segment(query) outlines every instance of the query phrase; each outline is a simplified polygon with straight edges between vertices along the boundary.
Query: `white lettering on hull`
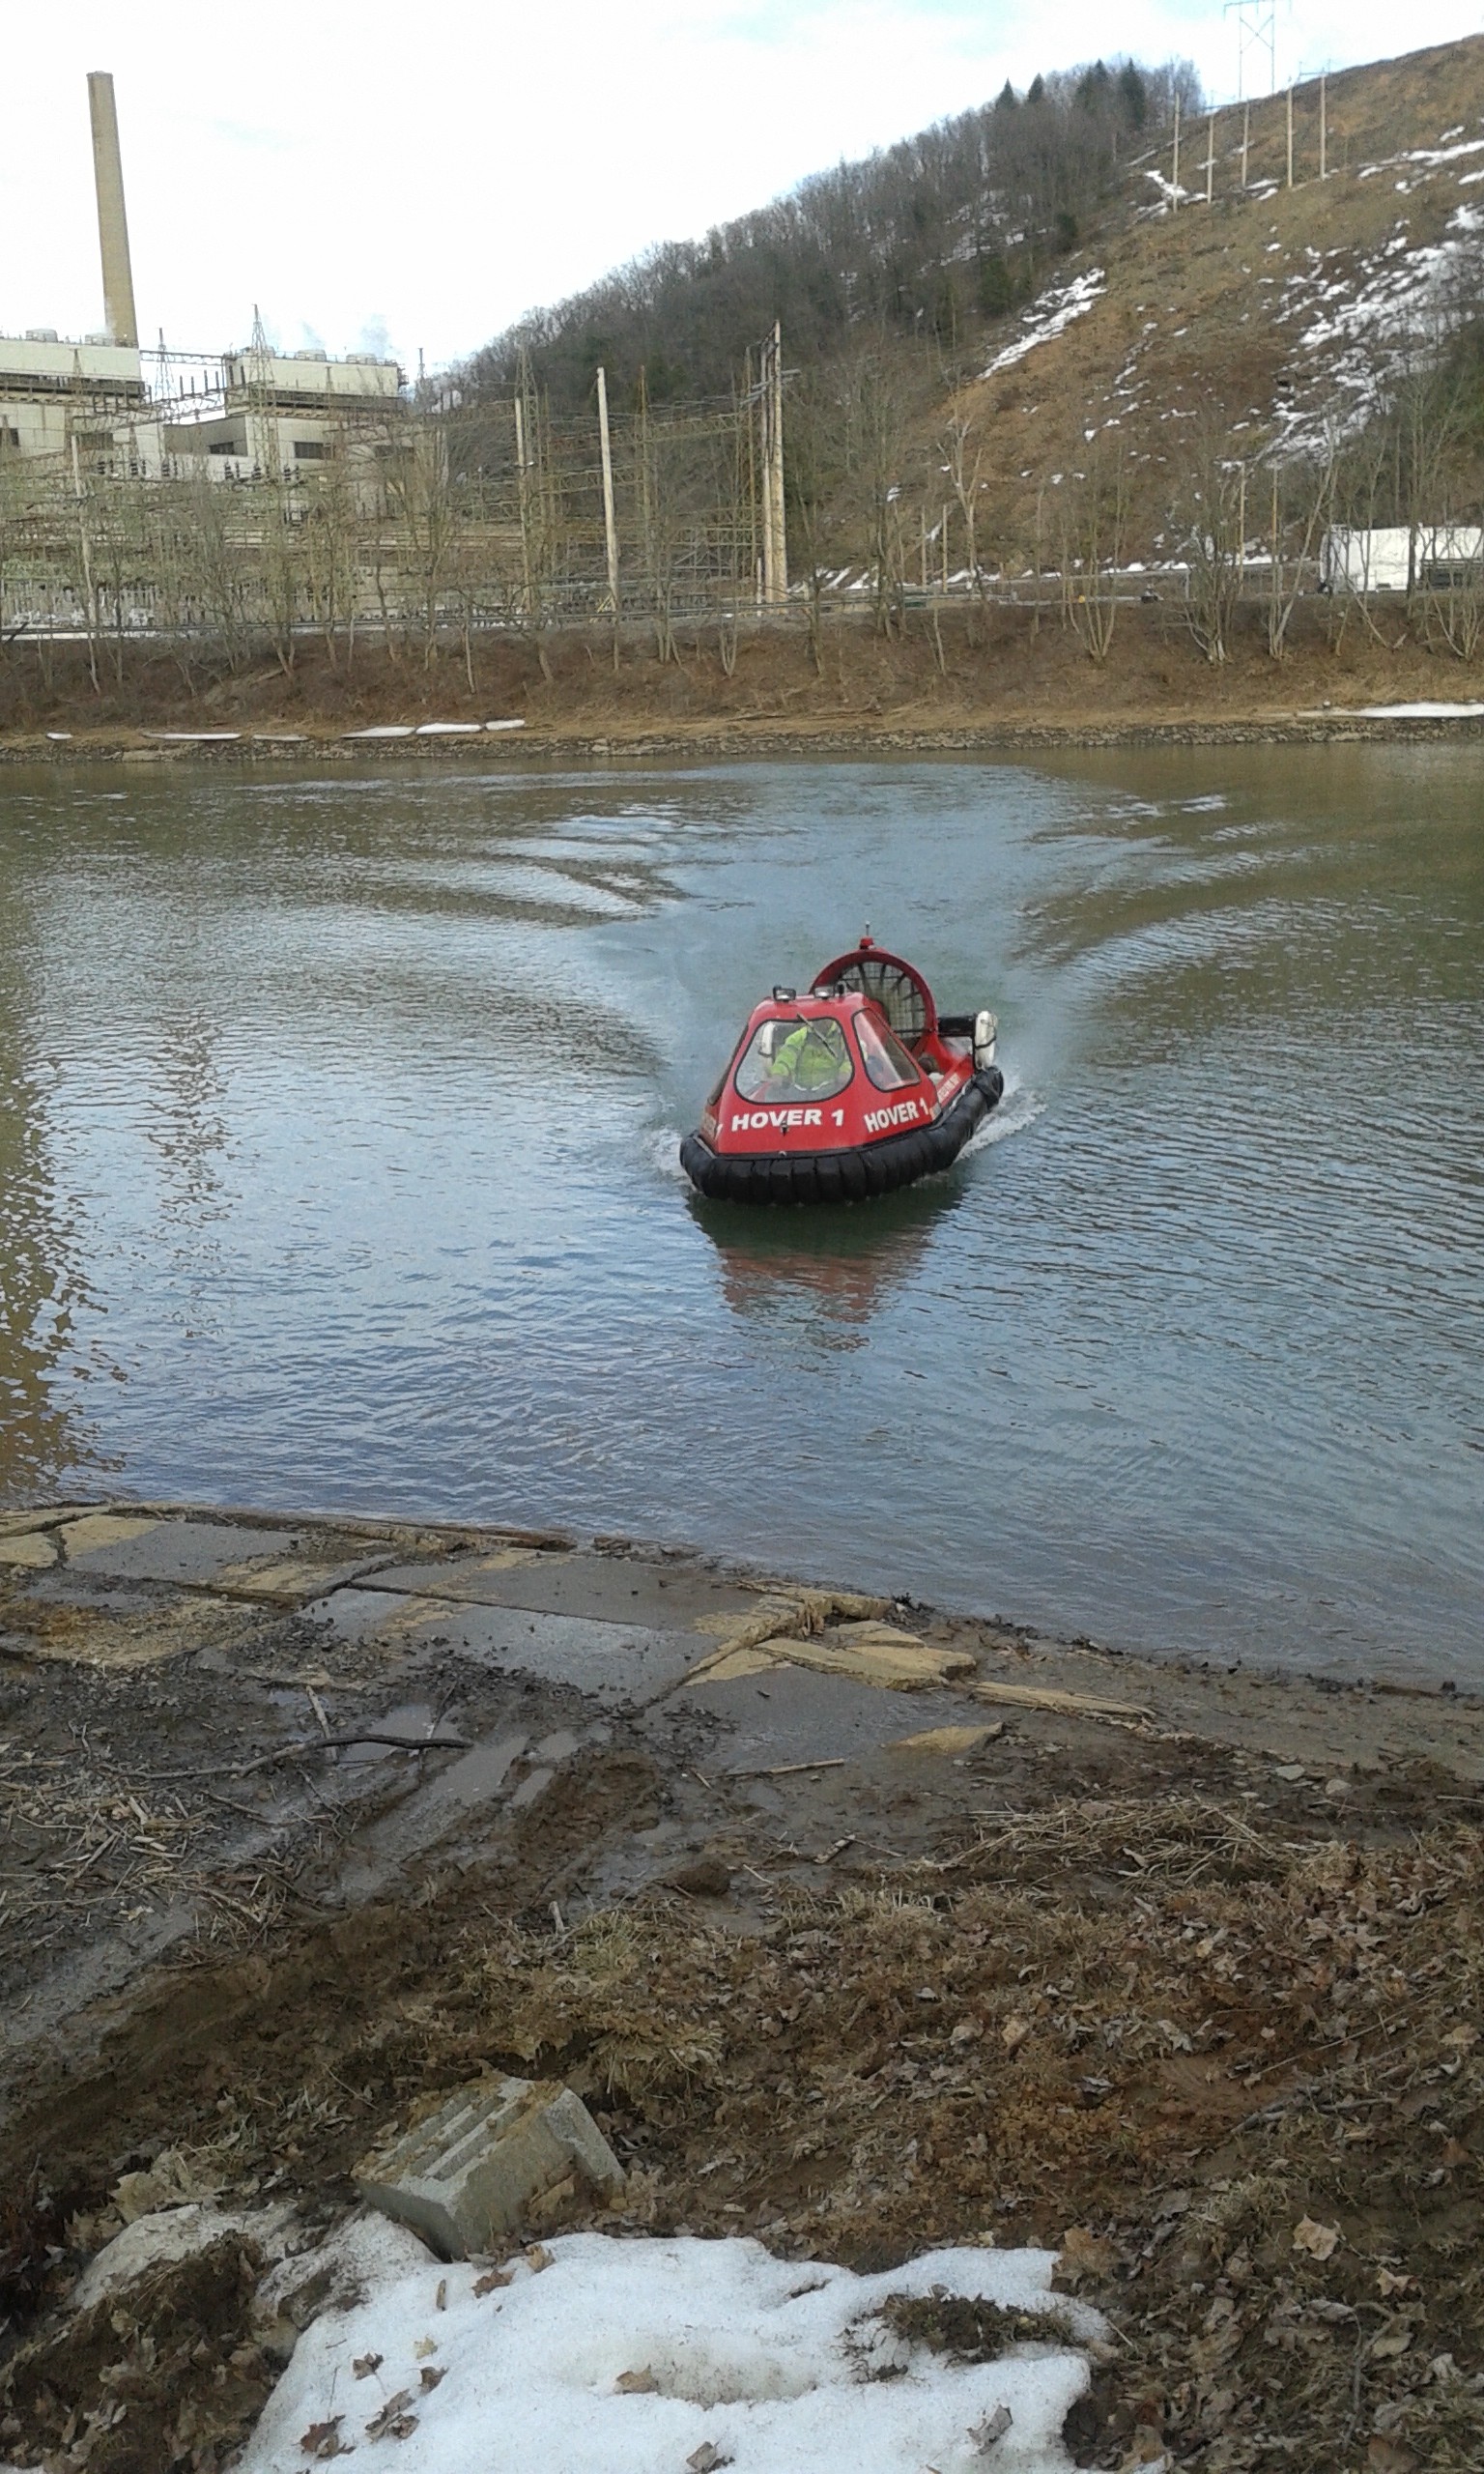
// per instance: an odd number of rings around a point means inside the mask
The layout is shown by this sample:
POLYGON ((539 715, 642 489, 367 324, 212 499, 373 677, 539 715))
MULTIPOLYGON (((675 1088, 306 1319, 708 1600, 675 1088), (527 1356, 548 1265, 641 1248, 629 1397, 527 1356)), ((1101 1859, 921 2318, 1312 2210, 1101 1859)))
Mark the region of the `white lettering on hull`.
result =
MULTIPOLYGON (((917 1123, 921 1103, 916 1099, 909 1099, 889 1108, 868 1112, 863 1120, 866 1132, 873 1134, 903 1125, 917 1123)), ((930 1109, 924 1109, 924 1113, 930 1115, 930 1109)))
POLYGON ((818 1108, 793 1108, 751 1110, 733 1114, 729 1130, 734 1134, 747 1132, 781 1131, 802 1127, 819 1127, 822 1121, 822 1112, 818 1108))

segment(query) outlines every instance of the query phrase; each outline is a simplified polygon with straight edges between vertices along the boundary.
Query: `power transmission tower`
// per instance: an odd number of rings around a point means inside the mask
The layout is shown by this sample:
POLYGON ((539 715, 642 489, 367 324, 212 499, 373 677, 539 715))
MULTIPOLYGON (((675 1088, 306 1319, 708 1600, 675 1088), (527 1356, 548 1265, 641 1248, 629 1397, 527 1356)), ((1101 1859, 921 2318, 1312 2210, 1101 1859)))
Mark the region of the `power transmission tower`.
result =
POLYGON ((1238 39, 1238 101, 1245 100, 1250 91, 1246 74, 1248 55, 1254 52, 1260 57, 1266 52, 1269 71, 1269 95, 1275 93, 1276 21, 1276 0, 1225 0, 1223 14, 1228 16, 1236 14, 1238 39))
POLYGON ((250 345, 246 359, 246 449, 264 481, 278 480, 280 461, 277 414, 271 354, 259 309, 255 303, 250 345))

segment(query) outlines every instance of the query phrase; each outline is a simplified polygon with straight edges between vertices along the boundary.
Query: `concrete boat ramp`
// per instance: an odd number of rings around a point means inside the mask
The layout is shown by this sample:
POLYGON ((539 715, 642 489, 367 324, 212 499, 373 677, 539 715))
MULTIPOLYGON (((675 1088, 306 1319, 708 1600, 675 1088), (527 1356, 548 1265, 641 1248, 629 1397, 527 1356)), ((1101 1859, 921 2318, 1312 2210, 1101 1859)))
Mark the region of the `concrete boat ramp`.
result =
POLYGON ((503 1904, 564 1913, 660 1884, 704 1898, 744 1878, 757 1893, 925 1860, 966 1826, 1012 1814, 1068 1773, 1118 1790, 1133 1774, 1236 1764, 1319 1819, 1346 1798, 1375 1798, 1418 1761, 1470 1787, 1484 1774, 1484 1712, 1449 1693, 1362 1690, 1132 1659, 854 1592, 758 1576, 661 1548, 519 1529, 305 1517, 114 1501, 58 1504, 0 1512, 0 2098, 48 2049, 75 2068, 132 1982, 161 1959, 240 1947, 382 1898, 414 1903, 460 1874, 493 1882, 503 1904))

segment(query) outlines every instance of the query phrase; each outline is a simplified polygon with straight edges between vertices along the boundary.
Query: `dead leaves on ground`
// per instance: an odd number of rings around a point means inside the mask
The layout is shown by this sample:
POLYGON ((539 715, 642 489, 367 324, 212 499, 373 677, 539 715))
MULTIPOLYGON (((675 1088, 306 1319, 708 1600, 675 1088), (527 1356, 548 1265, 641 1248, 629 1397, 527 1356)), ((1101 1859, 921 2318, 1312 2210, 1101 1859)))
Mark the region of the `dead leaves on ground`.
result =
POLYGON ((417 2427, 417 2418, 409 2411, 413 2399, 411 2390, 403 2389, 394 2393, 365 2426, 366 2436, 373 2440, 389 2437, 400 2440, 409 2437, 417 2427))
POLYGON ((313 2460, 324 2461, 354 2453, 353 2446, 339 2437, 339 2427, 344 2414, 337 2414, 313 2424, 300 2435, 300 2448, 313 2460))

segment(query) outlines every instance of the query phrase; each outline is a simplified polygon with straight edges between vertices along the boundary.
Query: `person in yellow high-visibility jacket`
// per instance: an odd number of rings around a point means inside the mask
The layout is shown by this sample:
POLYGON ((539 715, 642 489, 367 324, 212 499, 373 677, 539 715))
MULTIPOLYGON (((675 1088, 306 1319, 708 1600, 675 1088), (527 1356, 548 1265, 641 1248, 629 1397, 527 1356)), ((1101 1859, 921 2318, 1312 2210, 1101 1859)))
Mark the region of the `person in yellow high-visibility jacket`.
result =
POLYGON ((839 1087, 843 1060, 839 1051, 840 1033, 833 1023, 799 1021, 778 1047, 770 1062, 769 1088, 781 1083, 809 1096, 826 1087, 839 1087))

